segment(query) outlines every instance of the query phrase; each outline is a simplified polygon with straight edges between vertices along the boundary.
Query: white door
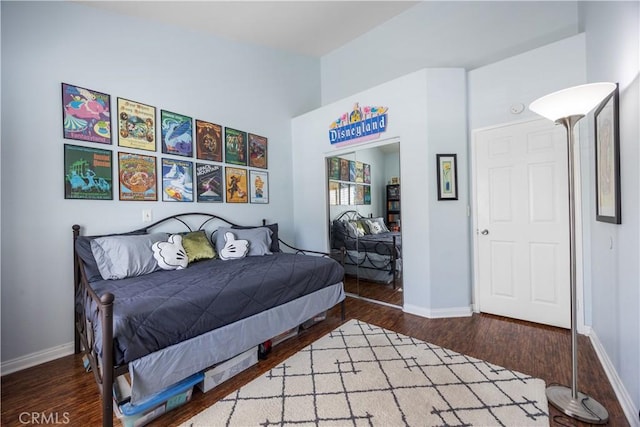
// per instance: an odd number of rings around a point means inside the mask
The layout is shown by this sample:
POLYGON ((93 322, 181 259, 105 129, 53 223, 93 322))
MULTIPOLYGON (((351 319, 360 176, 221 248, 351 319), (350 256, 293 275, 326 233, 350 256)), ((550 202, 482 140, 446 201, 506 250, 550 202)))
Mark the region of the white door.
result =
POLYGON ((556 126, 548 120, 537 120, 478 131, 474 133, 476 195, 477 301, 480 311, 504 316, 562 327, 570 327, 569 238, 566 130, 561 126, 556 126))

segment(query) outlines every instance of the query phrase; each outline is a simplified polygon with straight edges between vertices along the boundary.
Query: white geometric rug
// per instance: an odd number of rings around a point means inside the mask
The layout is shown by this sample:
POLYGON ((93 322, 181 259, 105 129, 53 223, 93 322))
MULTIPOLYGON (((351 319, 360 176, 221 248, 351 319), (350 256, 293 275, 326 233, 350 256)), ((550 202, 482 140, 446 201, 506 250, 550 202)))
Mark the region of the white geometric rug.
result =
POLYGON ((239 389, 186 422, 182 426, 346 426, 549 426, 548 409, 544 381, 356 320, 352 320, 297 353, 270 371, 239 389))

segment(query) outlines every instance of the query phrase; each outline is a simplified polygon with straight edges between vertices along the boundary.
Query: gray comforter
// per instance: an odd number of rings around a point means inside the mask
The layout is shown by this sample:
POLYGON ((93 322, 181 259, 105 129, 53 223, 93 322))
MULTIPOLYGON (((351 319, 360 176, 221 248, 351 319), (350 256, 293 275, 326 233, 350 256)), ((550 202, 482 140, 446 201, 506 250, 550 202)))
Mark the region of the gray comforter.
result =
MULTIPOLYGON (((166 347, 295 299, 341 281, 344 273, 342 266, 333 259, 313 256, 277 253, 269 256, 253 256, 238 260, 222 261, 217 259, 197 262, 183 270, 159 271, 142 276, 117 280, 102 280, 91 283, 93 288, 99 296, 107 292, 115 294, 114 312, 115 364, 126 363, 166 347)), ((96 323, 95 331, 98 345, 101 341, 100 330, 96 323)))

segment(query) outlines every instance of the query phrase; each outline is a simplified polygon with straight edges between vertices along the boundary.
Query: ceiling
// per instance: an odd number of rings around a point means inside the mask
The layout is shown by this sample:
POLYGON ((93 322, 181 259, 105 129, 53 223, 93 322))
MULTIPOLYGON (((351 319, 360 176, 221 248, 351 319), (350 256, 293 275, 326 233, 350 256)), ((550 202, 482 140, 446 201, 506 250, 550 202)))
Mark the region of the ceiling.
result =
POLYGON ((275 48, 295 53, 319 57, 332 51, 417 4, 417 1, 316 1, 308 0, 286 1, 109 1, 73 0, 79 3, 116 13, 177 26, 237 41, 275 48))

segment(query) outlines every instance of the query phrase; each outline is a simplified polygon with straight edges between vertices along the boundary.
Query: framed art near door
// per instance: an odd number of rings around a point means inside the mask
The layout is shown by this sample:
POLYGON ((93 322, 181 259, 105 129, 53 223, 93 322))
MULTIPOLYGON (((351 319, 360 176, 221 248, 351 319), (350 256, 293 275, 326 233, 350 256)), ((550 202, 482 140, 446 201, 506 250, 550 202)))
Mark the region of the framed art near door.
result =
POLYGON ((619 124, 618 87, 605 99, 595 112, 595 136, 596 140, 595 147, 596 171, 596 220, 616 224, 621 224, 621 202, 620 179, 619 124))
POLYGON ((438 200, 458 200, 457 172, 457 154, 437 154, 437 168, 438 196, 438 200))

